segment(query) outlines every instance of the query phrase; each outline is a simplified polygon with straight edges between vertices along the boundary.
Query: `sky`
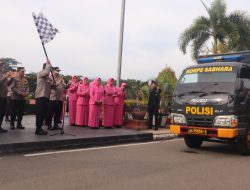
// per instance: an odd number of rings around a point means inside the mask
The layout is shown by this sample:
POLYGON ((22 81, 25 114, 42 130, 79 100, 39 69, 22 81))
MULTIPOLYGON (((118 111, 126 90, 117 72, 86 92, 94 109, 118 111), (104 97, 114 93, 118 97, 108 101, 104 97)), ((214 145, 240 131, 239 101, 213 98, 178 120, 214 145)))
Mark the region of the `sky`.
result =
MULTIPOLYGON (((53 66, 59 66, 63 74, 89 76, 89 78, 100 77, 104 79, 111 77, 117 78, 118 51, 121 9, 121 4, 122 0, 25 0, 0 0, 0 22, 1 26, 0 37, 0 57, 8 57, 13 58, 22 63, 25 67, 27 72, 37 72, 41 70, 42 64, 45 60, 45 56, 32 17, 32 12, 37 13, 42 12, 55 27, 61 32, 57 34, 54 40, 45 45, 50 59, 53 66)), ((150 80, 155 78, 160 71, 168 65, 176 72, 177 77, 180 76, 184 68, 195 63, 190 57, 190 53, 183 55, 179 49, 178 43, 178 39, 181 33, 189 26, 190 26, 195 18, 202 15, 207 16, 206 12, 200 0, 126 0, 123 57, 121 78, 126 79, 150 80)), ((250 4, 249 0, 225 0, 229 12, 236 10, 250 11, 250 4)), ((209 6, 212 0, 202 0, 209 6)))

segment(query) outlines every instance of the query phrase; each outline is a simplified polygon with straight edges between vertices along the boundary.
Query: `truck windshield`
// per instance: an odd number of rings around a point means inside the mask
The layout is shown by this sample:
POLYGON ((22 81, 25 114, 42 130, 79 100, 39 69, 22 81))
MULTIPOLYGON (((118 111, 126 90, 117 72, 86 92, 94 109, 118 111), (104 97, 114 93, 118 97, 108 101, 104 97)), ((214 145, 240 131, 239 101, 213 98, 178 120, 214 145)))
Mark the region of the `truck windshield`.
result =
POLYGON ((206 68, 196 68, 194 69, 189 69, 185 71, 184 72, 179 81, 180 84, 200 83, 221 82, 234 82, 236 78, 236 69, 231 69, 230 71, 220 70, 211 69, 209 70, 206 68), (210 72, 205 72, 205 71, 209 71, 210 72), (213 72, 214 71, 216 72, 213 72))

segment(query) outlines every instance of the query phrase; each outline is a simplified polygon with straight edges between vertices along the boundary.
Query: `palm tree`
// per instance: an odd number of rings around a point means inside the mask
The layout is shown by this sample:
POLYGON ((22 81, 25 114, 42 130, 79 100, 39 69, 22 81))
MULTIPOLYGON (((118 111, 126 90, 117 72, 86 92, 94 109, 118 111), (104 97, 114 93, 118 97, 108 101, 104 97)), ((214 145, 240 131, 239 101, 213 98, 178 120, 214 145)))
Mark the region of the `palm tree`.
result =
POLYGON ((250 49, 250 19, 249 15, 245 12, 241 11, 235 11, 227 15, 226 11, 227 7, 224 0, 215 0, 212 2, 210 7, 207 7, 202 0, 201 1, 208 13, 208 17, 200 16, 194 20, 193 24, 182 33, 179 38, 179 45, 181 50, 185 55, 187 50, 187 46, 191 43, 192 58, 196 59, 201 52, 212 53, 216 54, 217 53, 246 50, 250 49), (207 42, 212 42, 212 47, 207 47, 207 42))

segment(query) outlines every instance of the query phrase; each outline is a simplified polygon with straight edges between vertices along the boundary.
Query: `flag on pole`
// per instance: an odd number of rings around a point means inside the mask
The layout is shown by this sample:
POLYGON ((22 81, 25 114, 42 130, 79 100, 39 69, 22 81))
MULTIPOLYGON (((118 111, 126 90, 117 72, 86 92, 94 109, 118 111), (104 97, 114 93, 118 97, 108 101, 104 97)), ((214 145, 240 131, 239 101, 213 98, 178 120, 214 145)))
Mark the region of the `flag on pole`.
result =
POLYGON ((49 41, 53 40, 57 32, 58 34, 59 30, 53 26, 43 14, 41 12, 37 17, 34 12, 32 15, 34 19, 35 24, 37 28, 38 33, 42 43, 44 44, 49 42, 49 41))

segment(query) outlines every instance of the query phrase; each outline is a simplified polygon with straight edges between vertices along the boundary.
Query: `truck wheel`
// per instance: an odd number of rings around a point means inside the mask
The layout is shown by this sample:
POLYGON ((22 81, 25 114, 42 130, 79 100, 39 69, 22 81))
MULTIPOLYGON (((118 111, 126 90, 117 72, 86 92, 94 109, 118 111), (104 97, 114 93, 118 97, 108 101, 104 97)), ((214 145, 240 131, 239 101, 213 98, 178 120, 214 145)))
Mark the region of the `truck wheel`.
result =
POLYGON ((200 137, 196 136, 184 136, 184 140, 187 147, 188 146, 190 148, 198 148, 202 145, 203 141, 200 137))
POLYGON ((249 155, 250 153, 250 129, 247 129, 245 136, 240 140, 239 139, 238 146, 239 150, 241 154, 245 155, 249 155))

